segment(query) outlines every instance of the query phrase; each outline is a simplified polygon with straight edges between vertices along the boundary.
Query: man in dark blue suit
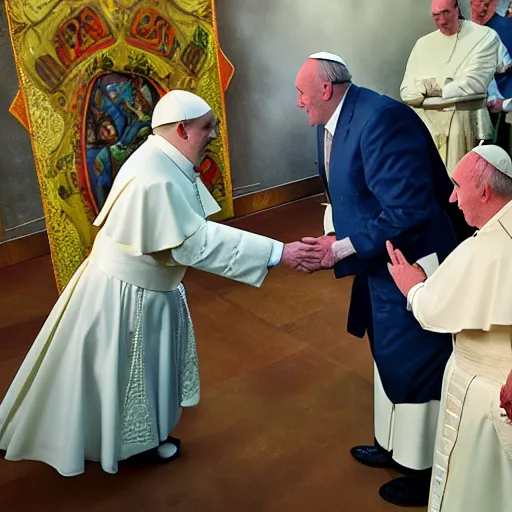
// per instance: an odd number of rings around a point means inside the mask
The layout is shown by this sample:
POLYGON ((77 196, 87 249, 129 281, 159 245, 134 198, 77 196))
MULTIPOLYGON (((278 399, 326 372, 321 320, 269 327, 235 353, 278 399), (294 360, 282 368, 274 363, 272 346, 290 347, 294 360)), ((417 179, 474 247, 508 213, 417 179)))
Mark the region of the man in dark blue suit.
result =
MULTIPOLYGON (((474 22, 491 28, 497 32, 502 42, 512 56, 512 18, 500 16, 497 11, 498 4, 498 0, 471 0, 472 18, 474 22)), ((507 73, 497 74, 496 79, 501 94, 506 98, 512 98, 512 69, 509 69, 507 73)))
POLYGON ((334 267, 336 278, 355 275, 347 331, 359 337, 368 334, 375 363, 375 445, 354 447, 350 452, 360 463, 374 467, 396 467, 405 475, 382 486, 379 492, 385 500, 399 505, 414 506, 427 505, 439 402, 443 373, 452 349, 451 336, 424 331, 407 308, 406 300, 394 284, 387 267, 386 239, 401 247, 409 260, 416 262, 429 276, 458 243, 449 217, 453 214, 458 226, 465 226, 462 216, 450 210, 449 198, 452 188, 447 172, 428 130, 411 108, 388 97, 353 84, 347 66, 339 56, 322 52, 309 57, 297 76, 298 106, 307 110, 310 124, 318 127, 319 171, 330 201, 335 234, 303 239, 308 243, 322 245, 325 257, 319 265, 303 263, 304 272, 334 267))
MULTIPOLYGON (((505 73, 497 73, 495 76, 495 90, 489 90, 489 107, 493 115, 492 119, 494 123, 499 123, 498 128, 498 143, 509 152, 510 149, 509 139, 510 125, 499 121, 503 121, 497 114, 501 112, 508 112, 512 111, 512 66, 509 66, 505 73)), ((512 55, 512 18, 499 15, 497 11, 498 5, 498 0, 471 0, 472 20, 476 23, 492 28, 499 36, 511 57, 512 55)))

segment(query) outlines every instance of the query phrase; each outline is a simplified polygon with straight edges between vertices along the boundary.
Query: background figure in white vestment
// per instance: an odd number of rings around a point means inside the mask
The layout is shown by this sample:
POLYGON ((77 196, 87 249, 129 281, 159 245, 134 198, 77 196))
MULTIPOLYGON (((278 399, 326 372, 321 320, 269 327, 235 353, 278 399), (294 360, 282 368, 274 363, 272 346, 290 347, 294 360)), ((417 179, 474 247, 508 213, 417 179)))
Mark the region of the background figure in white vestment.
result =
POLYGON ((205 220, 220 209, 194 170, 208 144, 217 137, 218 121, 206 102, 194 94, 176 90, 165 95, 155 107, 152 122, 154 133, 124 164, 95 223, 100 229, 89 258, 82 264, 61 295, 20 368, 0 407, 0 449, 5 451, 7 460, 31 459, 45 462, 67 477, 84 472, 84 460, 99 461, 104 471, 116 474, 119 461, 144 452, 157 460, 172 460, 180 454, 180 441, 168 436, 178 423, 182 407, 197 405, 199 398, 199 375, 195 339, 182 281, 188 265, 257 287, 261 285, 270 267, 282 262, 294 268, 312 249, 298 242, 284 245, 271 239, 205 220))
POLYGON ((457 0, 432 0, 432 15, 439 29, 419 39, 416 43, 409 58, 400 91, 402 101, 412 106, 428 127, 450 174, 459 160, 481 140, 491 139, 493 134, 489 113, 483 100, 472 102, 466 100, 473 95, 485 95, 488 87, 498 67, 498 50, 500 42, 499 38, 493 30, 459 18, 459 8, 457 0), (427 102, 436 97, 442 103, 447 102, 447 106, 440 110, 427 108, 427 102))
POLYGON ((469 224, 479 228, 477 234, 460 245, 428 279, 420 269, 408 264, 401 252, 388 243, 391 260, 390 271, 401 292, 408 297, 409 306, 424 329, 435 332, 453 334, 454 351, 445 371, 434 459, 429 512, 512 512, 510 489, 512 479, 512 424, 507 414, 512 417, 512 376, 507 380, 512 367, 512 163, 506 152, 497 145, 478 146, 460 162, 453 174, 454 189, 451 200, 457 202, 469 224))

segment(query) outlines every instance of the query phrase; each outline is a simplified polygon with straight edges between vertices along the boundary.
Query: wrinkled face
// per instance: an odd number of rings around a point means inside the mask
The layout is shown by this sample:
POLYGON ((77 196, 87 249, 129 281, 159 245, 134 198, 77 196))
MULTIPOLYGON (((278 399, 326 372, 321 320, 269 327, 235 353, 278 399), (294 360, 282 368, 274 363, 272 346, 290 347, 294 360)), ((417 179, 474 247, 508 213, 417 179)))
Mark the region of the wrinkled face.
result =
POLYGON ((296 86, 298 97, 297 103, 298 107, 305 110, 308 114, 309 124, 312 126, 326 124, 330 117, 325 101, 331 97, 332 87, 330 83, 322 81, 319 76, 318 69, 318 61, 309 58, 299 71, 296 81, 296 86))
POLYGON ((197 165, 199 163, 208 145, 218 137, 219 125, 219 121, 211 110, 210 112, 196 119, 182 123, 186 136, 189 147, 194 156, 195 162, 197 165))
POLYGON ((495 13, 496 12, 498 0, 471 0, 472 18, 474 22, 482 25, 486 24, 495 13))
POLYGON ((453 35, 457 33, 459 28, 459 9, 456 0, 432 0, 432 16, 440 32, 446 35, 453 35))
POLYGON ((484 223, 481 222, 482 212, 482 206, 488 196, 488 185, 479 185, 474 170, 475 166, 479 159, 478 155, 474 153, 468 153, 459 163, 454 170, 452 176, 452 181, 454 185, 454 189, 450 198, 450 202, 457 202, 459 208, 463 213, 467 224, 474 227, 480 228, 484 223))

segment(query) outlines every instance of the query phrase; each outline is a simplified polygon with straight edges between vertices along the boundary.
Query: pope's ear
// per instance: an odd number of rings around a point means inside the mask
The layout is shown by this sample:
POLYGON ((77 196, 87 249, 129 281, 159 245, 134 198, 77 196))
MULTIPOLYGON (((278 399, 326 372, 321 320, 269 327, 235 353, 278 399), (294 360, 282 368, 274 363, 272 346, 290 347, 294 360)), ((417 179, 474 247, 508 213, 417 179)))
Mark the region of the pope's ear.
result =
POLYGON ((333 92, 333 84, 329 82, 324 82, 323 84, 323 88, 322 97, 324 101, 328 101, 332 98, 333 92))
POLYGON ((489 201, 491 197, 491 193, 492 193, 491 189, 488 183, 486 183, 483 188, 481 199, 481 202, 485 203, 489 201))
POLYGON ((188 139, 188 135, 185 128, 185 123, 179 123, 177 128, 177 132, 180 138, 186 140, 188 139))

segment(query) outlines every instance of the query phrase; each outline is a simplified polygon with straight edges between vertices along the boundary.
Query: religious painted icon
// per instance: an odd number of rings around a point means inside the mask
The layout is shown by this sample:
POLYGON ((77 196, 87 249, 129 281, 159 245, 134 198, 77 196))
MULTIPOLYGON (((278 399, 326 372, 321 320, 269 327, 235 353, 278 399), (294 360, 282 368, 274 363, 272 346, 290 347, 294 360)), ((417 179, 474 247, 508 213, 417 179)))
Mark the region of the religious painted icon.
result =
POLYGON ((68 2, 57 0, 11 0, 5 4, 20 84, 20 91, 10 110, 30 132, 58 288, 63 288, 91 249, 96 233, 92 223, 104 204, 117 174, 125 161, 146 139, 151 132, 151 114, 158 99, 169 90, 184 89, 203 97, 212 107, 222 122, 219 138, 213 142, 197 171, 223 210, 215 220, 233 216, 233 208, 225 116, 224 93, 233 74, 233 68, 219 48, 213 0, 75 0, 68 2))

